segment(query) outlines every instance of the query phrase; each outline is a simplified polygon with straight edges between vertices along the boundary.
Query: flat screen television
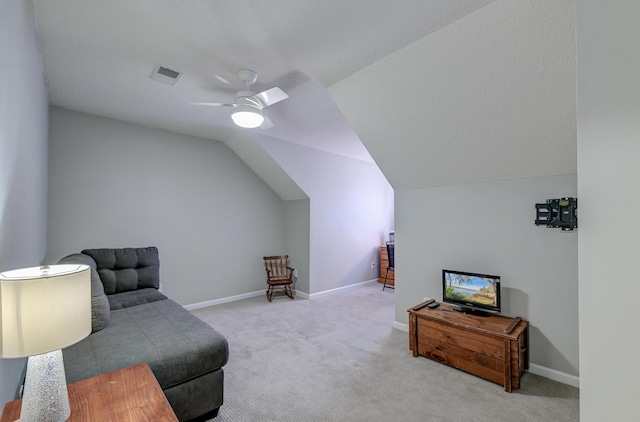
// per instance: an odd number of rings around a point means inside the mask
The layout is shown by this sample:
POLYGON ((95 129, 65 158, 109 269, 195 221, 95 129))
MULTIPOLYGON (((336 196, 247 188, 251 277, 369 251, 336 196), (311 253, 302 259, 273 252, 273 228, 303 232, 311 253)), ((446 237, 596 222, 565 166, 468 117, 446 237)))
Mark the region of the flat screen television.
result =
POLYGON ((500 289, 500 277, 498 276, 442 269, 443 295, 443 302, 453 304, 455 310, 462 312, 478 315, 485 316, 501 312, 500 289))

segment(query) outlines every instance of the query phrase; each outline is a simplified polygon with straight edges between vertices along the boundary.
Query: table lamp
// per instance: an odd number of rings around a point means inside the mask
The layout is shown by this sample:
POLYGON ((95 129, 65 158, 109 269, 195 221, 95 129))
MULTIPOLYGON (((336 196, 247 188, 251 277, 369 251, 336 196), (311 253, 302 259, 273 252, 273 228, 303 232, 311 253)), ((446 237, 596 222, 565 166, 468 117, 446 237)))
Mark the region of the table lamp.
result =
POLYGON ((53 265, 12 270, 0 273, 0 358, 11 358, 28 357, 27 369, 23 393, 20 422, 65 422, 71 415, 61 349, 77 342, 89 335, 91 331, 91 297, 90 268, 85 265, 53 265))

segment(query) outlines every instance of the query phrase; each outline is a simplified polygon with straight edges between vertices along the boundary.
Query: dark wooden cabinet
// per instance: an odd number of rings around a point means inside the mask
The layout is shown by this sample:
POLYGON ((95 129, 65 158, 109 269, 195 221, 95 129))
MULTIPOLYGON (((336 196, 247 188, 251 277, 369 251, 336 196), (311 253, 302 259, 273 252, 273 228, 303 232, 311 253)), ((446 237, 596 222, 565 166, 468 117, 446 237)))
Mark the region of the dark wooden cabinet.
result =
POLYGON ((523 319, 496 315, 484 317, 455 312, 449 304, 442 304, 434 309, 426 308, 427 301, 408 310, 409 314, 409 344, 414 356, 423 356, 505 386, 505 391, 509 392, 520 387, 520 379, 529 365, 529 323, 523 319))
MULTIPOLYGON (((389 264, 386 246, 380 246, 380 259, 379 266, 380 272, 379 283, 384 283, 385 275, 387 271, 387 268, 389 264)), ((395 272, 391 270, 388 272, 387 283, 388 286, 395 286, 395 272)))

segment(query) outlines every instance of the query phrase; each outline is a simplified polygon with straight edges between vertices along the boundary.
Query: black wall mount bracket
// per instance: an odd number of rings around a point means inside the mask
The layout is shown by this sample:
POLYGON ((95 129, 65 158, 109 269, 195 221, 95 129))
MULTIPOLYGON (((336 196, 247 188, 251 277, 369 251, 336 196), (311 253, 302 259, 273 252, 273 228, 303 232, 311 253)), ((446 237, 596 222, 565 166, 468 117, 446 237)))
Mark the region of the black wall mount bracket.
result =
POLYGON ((551 228, 560 228, 564 231, 570 231, 578 227, 577 210, 577 198, 562 198, 558 199, 549 199, 544 203, 535 205, 536 211, 536 216, 535 225, 545 225, 551 228))

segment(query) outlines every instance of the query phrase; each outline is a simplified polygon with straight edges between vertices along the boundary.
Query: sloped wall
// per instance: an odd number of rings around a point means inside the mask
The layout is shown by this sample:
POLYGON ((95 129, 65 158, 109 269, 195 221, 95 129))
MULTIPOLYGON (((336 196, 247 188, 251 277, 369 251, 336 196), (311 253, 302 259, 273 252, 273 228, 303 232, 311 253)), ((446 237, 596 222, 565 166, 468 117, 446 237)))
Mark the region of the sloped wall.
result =
POLYGON ((498 0, 369 66, 330 87, 332 97, 395 190, 572 173, 576 172, 575 71, 575 5, 573 1, 542 0, 498 0))
POLYGON ((379 245, 383 244, 393 226, 393 191, 375 164, 345 157, 263 136, 259 140, 265 149, 309 196, 309 294, 314 294, 370 280, 377 279, 379 272, 378 263, 379 245))

